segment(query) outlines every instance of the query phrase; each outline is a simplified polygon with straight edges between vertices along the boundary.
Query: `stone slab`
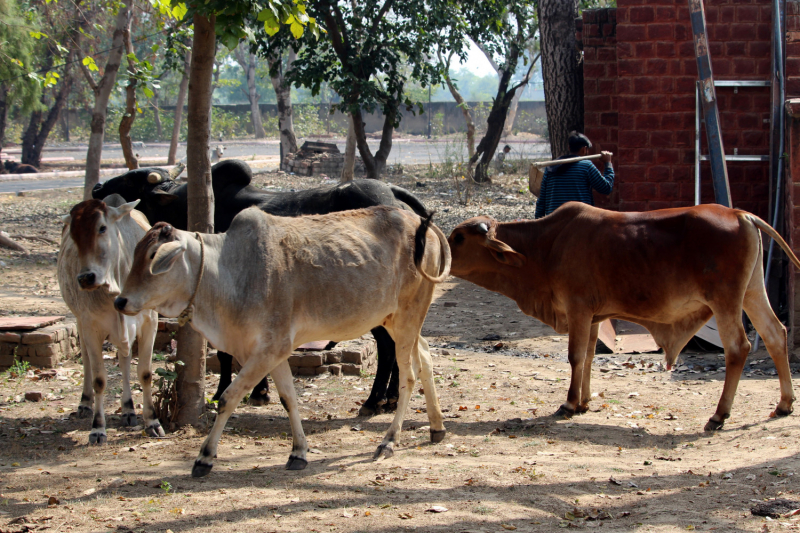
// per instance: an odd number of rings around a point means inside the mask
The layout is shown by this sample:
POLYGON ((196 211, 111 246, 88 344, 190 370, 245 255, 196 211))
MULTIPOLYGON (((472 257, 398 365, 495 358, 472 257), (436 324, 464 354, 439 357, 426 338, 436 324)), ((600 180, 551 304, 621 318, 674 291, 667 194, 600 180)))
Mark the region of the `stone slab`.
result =
POLYGON ((65 319, 65 316, 46 316, 44 317, 6 317, 0 318, 0 330, 31 330, 36 329, 50 325, 65 319))

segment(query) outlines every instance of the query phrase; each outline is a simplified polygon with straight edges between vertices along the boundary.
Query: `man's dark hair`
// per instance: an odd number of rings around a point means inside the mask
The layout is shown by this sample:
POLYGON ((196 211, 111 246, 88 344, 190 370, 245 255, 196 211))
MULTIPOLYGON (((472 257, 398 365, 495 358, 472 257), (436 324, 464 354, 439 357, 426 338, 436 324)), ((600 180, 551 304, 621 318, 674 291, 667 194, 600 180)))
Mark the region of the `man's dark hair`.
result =
POLYGON ((511 149, 510 145, 505 145, 503 149, 503 151, 511 151, 511 149))
POLYGON ((570 133, 568 140, 570 152, 575 153, 579 151, 584 147, 592 147, 591 141, 583 134, 574 131, 570 133))

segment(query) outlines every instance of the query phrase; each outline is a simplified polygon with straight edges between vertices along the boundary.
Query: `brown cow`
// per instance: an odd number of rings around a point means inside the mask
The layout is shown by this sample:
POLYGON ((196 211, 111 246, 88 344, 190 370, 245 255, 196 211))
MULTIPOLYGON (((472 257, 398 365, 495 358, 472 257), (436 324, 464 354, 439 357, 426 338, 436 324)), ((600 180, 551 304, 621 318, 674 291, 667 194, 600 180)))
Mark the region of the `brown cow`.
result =
POLYGON ((762 246, 759 229, 772 236, 799 269, 800 263, 783 239, 764 221, 749 213, 716 205, 627 213, 607 211, 572 201, 542 220, 501 223, 487 216, 476 217, 459 224, 448 238, 452 254, 452 274, 514 299, 522 311, 548 324, 560 333, 569 333, 568 354, 572 372, 567 400, 554 415, 567 417, 589 410, 591 366, 600 322, 610 318, 622 319, 646 326, 664 352, 670 369, 688 340, 714 315, 724 344, 727 373, 717 411, 705 426, 706 431, 720 429, 730 414, 733 399, 750 346, 740 317, 744 309, 763 339, 777 369, 782 396, 773 414, 784 416, 792 412, 793 395, 788 357, 786 331, 771 309, 764 286, 762 246))

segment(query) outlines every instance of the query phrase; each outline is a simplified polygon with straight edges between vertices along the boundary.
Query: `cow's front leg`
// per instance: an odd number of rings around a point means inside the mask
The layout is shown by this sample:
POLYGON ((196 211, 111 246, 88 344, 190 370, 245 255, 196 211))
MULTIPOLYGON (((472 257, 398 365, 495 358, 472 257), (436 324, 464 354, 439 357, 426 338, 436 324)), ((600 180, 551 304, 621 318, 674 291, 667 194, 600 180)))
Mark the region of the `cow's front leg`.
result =
POLYGON ((300 416, 291 370, 287 361, 283 361, 274 368, 270 373, 277 389, 283 406, 287 411, 292 433, 293 444, 291 453, 285 467, 288 470, 304 470, 308 463, 307 458, 308 446, 302 426, 302 420, 300 416))
POLYGON ((569 324, 568 357, 571 368, 571 380, 566 402, 562 404, 553 416, 557 418, 571 418, 579 407, 582 391, 583 372, 588 343, 592 328, 591 318, 579 315, 574 317, 570 315, 569 324))
POLYGON ((386 394, 386 402, 383 409, 387 412, 391 412, 396 410, 399 397, 399 369, 395 358, 386 394))
MULTIPOLYGON (((84 378, 81 397, 77 413, 77 417, 83 419, 93 417, 93 408, 94 396, 93 381, 92 360, 86 348, 82 346, 81 353, 81 357, 84 374, 84 378)), ((88 333, 85 333, 80 321, 78 321, 78 330, 79 338, 83 339, 87 337, 88 333)))
POLYGON ((592 365, 595 354, 597 340, 599 332, 599 323, 592 324, 590 332, 589 339, 586 351, 586 357, 583 366, 583 374, 581 386, 581 398, 575 412, 581 414, 589 411, 589 403, 591 399, 591 375, 592 365))
POLYGON ((81 340, 82 348, 84 352, 83 356, 90 358, 92 370, 91 382, 94 394, 94 413, 92 425, 92 429, 89 436, 89 443, 101 445, 107 443, 106 426, 103 403, 104 390, 107 383, 107 377, 102 354, 102 347, 105 336, 96 330, 87 332, 81 340))
MULTIPOLYGON (((133 401, 130 382, 131 370, 131 343, 127 342, 121 342, 117 348, 117 353, 118 365, 121 371, 122 377, 121 412, 121 422, 123 427, 132 427, 137 425, 137 418, 133 401)), ((133 336, 128 337, 132 343, 133 336)))
POLYGON ((412 365, 411 342, 416 343, 418 334, 410 335, 411 343, 404 338, 402 343, 396 343, 400 387, 397 408, 393 421, 382 442, 378 447, 373 456, 373 461, 383 456, 388 459, 392 457, 394 445, 399 441, 404 417, 416 379, 412 365))
POLYGON ((199 455, 194 464, 192 471, 192 477, 201 477, 207 475, 213 467, 213 459, 216 455, 218 444, 224 428, 229 418, 248 390, 252 388, 262 376, 266 375, 270 369, 270 362, 276 359, 256 356, 249 359, 232 383, 224 391, 218 401, 218 413, 212 429, 202 445, 199 455))
POLYGON ((392 373, 392 369, 396 367, 395 346, 394 341, 384 327, 378 327, 371 331, 376 342, 377 350, 377 367, 376 374, 369 397, 364 403, 359 410, 359 416, 372 416, 381 412, 381 408, 387 404, 387 384, 392 373))
POLYGON ((443 422, 443 416, 436 391, 433 373, 433 369, 428 342, 424 337, 420 336, 418 340, 417 349, 417 353, 420 379, 422 384, 426 401, 426 408, 430 424, 430 438, 432 443, 439 443, 444 439, 446 432, 443 422))
POLYGON ((153 315, 145 320, 138 337, 139 353, 139 363, 137 369, 140 382, 143 394, 143 403, 142 416, 146 434, 151 437, 164 437, 165 433, 159 421, 155 415, 155 411, 152 399, 152 376, 151 367, 153 343, 155 338, 156 332, 157 316, 154 312, 153 315))
POLYGON ((268 405, 270 401, 269 392, 269 387, 266 375, 253 389, 248 400, 248 404, 254 406, 261 406, 268 405))

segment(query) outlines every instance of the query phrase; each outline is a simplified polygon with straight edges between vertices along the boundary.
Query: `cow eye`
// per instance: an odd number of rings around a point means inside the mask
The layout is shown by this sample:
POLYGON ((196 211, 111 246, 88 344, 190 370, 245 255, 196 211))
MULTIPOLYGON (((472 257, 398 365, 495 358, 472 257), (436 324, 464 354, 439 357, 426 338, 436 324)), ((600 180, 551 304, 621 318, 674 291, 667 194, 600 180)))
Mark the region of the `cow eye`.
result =
POLYGON ((454 236, 454 241, 456 244, 460 244, 464 242, 465 238, 463 233, 459 233, 454 236))
POLYGON ((103 225, 99 228, 99 233, 102 234, 104 234, 106 232, 107 228, 107 226, 103 225))

